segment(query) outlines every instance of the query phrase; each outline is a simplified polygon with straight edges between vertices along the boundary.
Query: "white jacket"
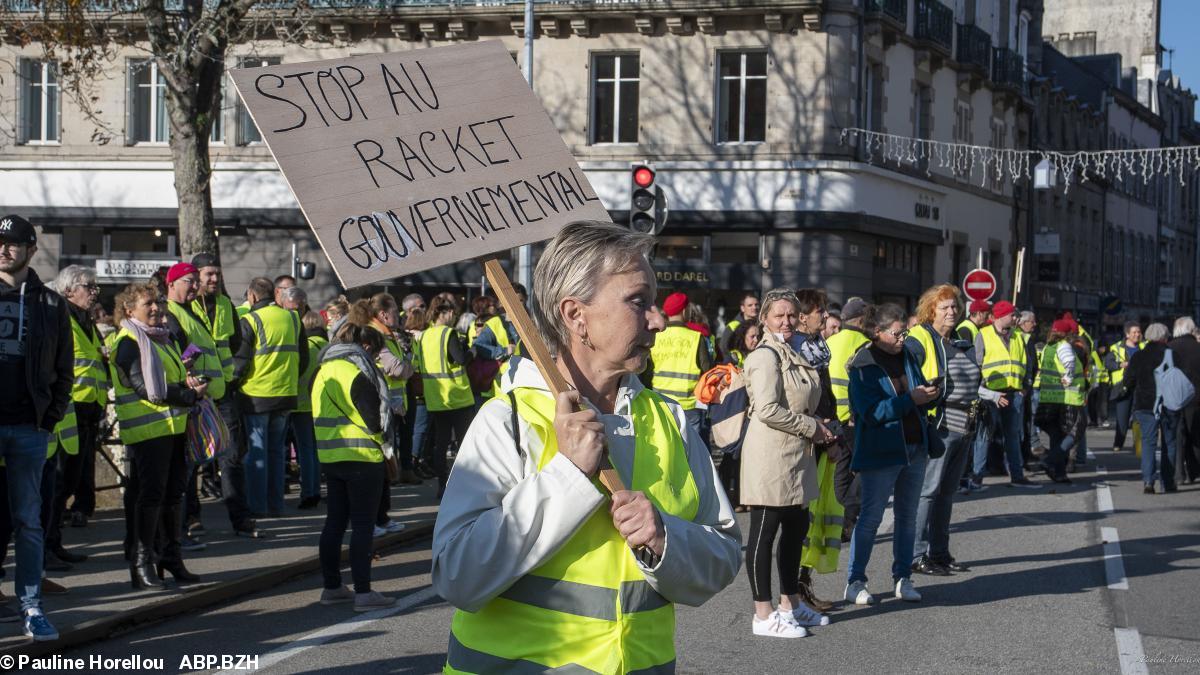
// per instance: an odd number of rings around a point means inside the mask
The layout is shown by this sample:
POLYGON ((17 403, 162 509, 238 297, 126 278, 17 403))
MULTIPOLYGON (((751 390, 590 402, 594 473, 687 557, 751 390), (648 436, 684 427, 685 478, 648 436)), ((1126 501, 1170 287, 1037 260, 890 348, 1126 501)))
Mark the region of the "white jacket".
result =
MULTIPOLYGON (((524 458, 516 450, 507 393, 520 386, 550 391, 533 361, 515 357, 501 384, 502 394, 481 408, 462 441, 436 520, 432 550, 432 585, 452 606, 475 612, 520 578, 552 557, 597 508, 607 508, 608 498, 564 455, 558 454, 539 472, 533 458, 540 456, 541 440, 530 424, 520 420, 520 437, 524 458)), ((679 428, 683 430, 690 468, 701 498, 694 522, 661 513, 666 533, 664 553, 654 569, 637 562, 650 585, 669 601, 698 607, 733 581, 741 565, 741 535, 732 509, 718 479, 705 443, 686 423, 681 407, 668 401, 679 428)), ((610 457, 626 485, 630 484, 635 444, 630 405, 643 386, 635 375, 628 375, 622 380, 613 415, 599 415, 605 426, 610 457)))

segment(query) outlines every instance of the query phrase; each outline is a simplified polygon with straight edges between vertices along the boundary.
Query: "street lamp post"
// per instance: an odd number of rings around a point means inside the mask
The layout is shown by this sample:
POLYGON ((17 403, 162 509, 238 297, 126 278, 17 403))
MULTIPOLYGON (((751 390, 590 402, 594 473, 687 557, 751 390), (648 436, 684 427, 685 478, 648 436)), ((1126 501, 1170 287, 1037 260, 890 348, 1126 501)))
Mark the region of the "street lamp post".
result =
MULTIPOLYGON (((524 21, 525 43, 524 74, 531 88, 533 87, 533 75, 534 35, 535 31, 534 18, 534 0, 525 0, 525 12, 524 21)), ((532 245, 526 244, 518 248, 517 281, 525 287, 531 302, 533 302, 532 289, 532 245)))

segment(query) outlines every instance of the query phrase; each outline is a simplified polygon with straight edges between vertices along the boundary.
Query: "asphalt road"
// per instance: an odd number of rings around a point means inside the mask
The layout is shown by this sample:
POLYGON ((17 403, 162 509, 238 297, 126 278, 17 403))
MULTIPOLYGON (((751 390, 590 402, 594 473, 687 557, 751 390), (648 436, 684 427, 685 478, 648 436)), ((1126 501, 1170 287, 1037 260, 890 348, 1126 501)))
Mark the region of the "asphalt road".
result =
MULTIPOLYGON (((1017 490, 1004 485, 1005 479, 990 479, 990 489, 956 502, 952 540, 953 554, 974 569, 948 578, 916 577, 924 602, 908 605, 888 596, 891 533, 880 535, 869 569, 872 591, 884 598, 878 606, 845 608, 832 614, 832 624, 799 641, 762 638, 751 635, 752 606, 745 575, 701 608, 678 608, 677 650, 680 673, 875 673, 918 672, 975 673, 1179 673, 1200 671, 1200 570, 1200 485, 1183 486, 1177 495, 1144 495, 1134 455, 1104 452, 1066 489, 1017 490)), ((397 609, 356 616, 349 608, 318 606, 319 577, 307 577, 198 614, 170 620, 64 654, 71 658, 162 658, 167 672, 215 670, 184 655, 256 655, 259 669, 274 673, 345 672, 437 672, 442 666, 452 610, 429 590, 428 541, 386 554, 374 567, 374 588, 402 599, 397 609)), ((840 572, 816 578, 818 596, 839 598, 844 585, 845 552, 840 572)), ((1095 431, 1091 446, 1105 448, 1108 434, 1095 431)))

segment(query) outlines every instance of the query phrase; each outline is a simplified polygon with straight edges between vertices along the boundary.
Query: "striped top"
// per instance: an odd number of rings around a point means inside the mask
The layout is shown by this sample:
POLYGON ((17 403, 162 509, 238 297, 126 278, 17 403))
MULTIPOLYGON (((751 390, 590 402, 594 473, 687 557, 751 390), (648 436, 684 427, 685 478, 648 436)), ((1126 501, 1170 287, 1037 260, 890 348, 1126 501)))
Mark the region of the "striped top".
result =
POLYGON ((964 340, 944 341, 947 360, 947 392, 945 400, 944 427, 950 431, 962 434, 967 434, 971 405, 981 398, 992 400, 999 398, 999 393, 988 389, 983 385, 982 370, 975 357, 973 344, 964 340))

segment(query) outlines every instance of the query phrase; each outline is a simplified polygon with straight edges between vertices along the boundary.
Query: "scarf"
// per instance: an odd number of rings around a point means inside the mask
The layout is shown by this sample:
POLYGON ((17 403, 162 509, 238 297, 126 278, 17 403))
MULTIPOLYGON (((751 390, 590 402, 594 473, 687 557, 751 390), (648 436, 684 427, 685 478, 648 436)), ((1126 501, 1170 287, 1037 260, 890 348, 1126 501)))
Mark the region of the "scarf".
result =
POLYGON ((121 327, 127 330, 135 336, 140 354, 140 365, 147 397, 151 403, 162 404, 166 397, 167 389, 164 367, 154 343, 165 345, 171 344, 168 328, 150 326, 134 318, 126 318, 121 323, 121 327))
POLYGON ((353 363, 367 379, 374 384, 380 400, 380 408, 379 412, 384 440, 384 450, 385 456, 391 457, 391 445, 388 440, 392 417, 387 384, 383 375, 367 352, 360 344, 335 343, 327 346, 323 351, 320 358, 322 363, 337 359, 343 359, 353 363))
POLYGON ((789 343, 792 348, 803 356, 811 365, 819 370, 828 369, 831 359, 830 351, 824 338, 818 333, 811 335, 800 333, 794 333, 789 343))

